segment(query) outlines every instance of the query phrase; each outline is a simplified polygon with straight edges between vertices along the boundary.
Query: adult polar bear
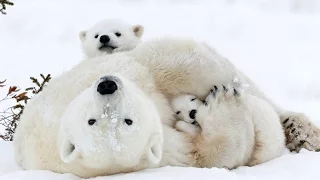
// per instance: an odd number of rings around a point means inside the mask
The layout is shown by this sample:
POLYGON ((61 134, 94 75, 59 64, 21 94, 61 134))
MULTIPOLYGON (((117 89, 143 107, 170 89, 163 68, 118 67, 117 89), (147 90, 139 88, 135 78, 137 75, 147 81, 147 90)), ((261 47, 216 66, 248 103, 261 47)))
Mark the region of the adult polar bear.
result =
MULTIPOLYGON (((139 25, 135 25, 133 26, 119 19, 106 19, 96 23, 91 29, 80 32, 80 38, 82 43, 83 49, 86 55, 91 58, 97 55, 100 55, 106 52, 111 53, 127 51, 134 49, 136 45, 140 43, 144 30, 143 26, 139 25)), ((304 121, 305 117, 302 115, 296 114, 289 117, 290 112, 285 112, 278 107, 269 100, 273 105, 280 115, 284 115, 281 117, 287 138, 287 147, 292 150, 299 152, 302 147, 309 149, 309 150, 320 149, 320 133, 316 126, 314 126, 310 121, 304 121)), ((261 95, 264 99, 266 97, 262 95, 256 90, 252 90, 261 95)), ((256 87, 254 83, 252 87, 256 87)))
MULTIPOLYGON (((264 98, 263 94, 257 89, 253 83, 240 72, 229 62, 221 57, 208 47, 191 40, 168 39, 143 43, 132 51, 100 57, 83 61, 71 70, 52 80, 42 93, 33 99, 26 107, 14 137, 14 145, 17 162, 27 169, 46 169, 58 172, 71 172, 84 177, 122 172, 128 172, 154 166, 165 165, 173 165, 190 166, 194 165, 192 154, 193 150, 191 140, 183 144, 170 142, 171 148, 182 150, 178 152, 167 152, 164 148, 165 159, 161 159, 161 164, 151 165, 159 160, 161 154, 156 142, 161 142, 161 136, 151 136, 149 141, 139 141, 140 145, 150 150, 147 155, 141 153, 139 148, 132 148, 133 153, 137 153, 137 161, 143 159, 150 160, 138 165, 126 164, 126 159, 118 159, 120 164, 108 164, 110 155, 107 153, 100 156, 106 163, 94 158, 83 162, 64 163, 72 160, 79 155, 71 153, 78 147, 72 145, 72 139, 62 140, 59 131, 61 118, 68 119, 68 115, 63 116, 71 101, 75 99, 69 106, 77 105, 77 98, 79 94, 88 92, 88 88, 98 79, 107 74, 119 73, 125 75, 136 89, 141 89, 155 104, 141 100, 144 95, 140 92, 141 97, 136 100, 144 107, 151 107, 150 112, 156 116, 154 122, 142 127, 142 132, 147 132, 148 127, 157 130, 159 126, 157 122, 157 112, 165 123, 172 124, 173 114, 167 103, 166 97, 170 99, 182 93, 190 93, 202 98, 207 94, 214 84, 224 84, 230 82, 235 76, 252 85, 248 91, 253 95, 264 98), (97 167, 101 162, 104 166, 97 167), (148 68, 142 68, 142 64, 148 68), (64 162, 60 158, 64 156, 64 162)), ((165 126, 165 130, 176 134, 175 139, 178 142, 185 140, 185 136, 165 126)), ((151 117, 144 111, 139 110, 138 114, 145 117, 151 117)), ((287 117, 296 118, 290 114, 280 114, 287 117)), ((282 112, 280 108, 275 107, 278 112, 282 112)), ((96 143, 105 142, 97 139, 96 143)), ((102 152, 95 149, 96 154, 102 152)), ((299 118, 294 120, 307 121, 299 118)), ((91 137, 83 137, 84 140, 91 137)))

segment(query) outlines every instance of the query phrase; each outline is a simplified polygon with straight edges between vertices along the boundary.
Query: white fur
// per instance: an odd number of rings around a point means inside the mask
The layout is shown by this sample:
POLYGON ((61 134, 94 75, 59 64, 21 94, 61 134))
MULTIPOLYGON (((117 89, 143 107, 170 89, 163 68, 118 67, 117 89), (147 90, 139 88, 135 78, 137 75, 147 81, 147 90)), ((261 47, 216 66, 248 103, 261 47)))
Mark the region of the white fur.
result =
POLYGON ((201 105, 203 104, 201 100, 199 100, 196 96, 187 94, 188 95, 181 95, 174 98, 171 103, 172 107, 177 119, 180 120, 175 124, 175 128, 179 130, 180 131, 185 132, 191 136, 192 137, 194 137, 199 134, 200 130, 200 129, 196 120, 190 117, 190 113, 194 110, 198 110, 201 105))
POLYGON ((113 163, 121 164, 125 167, 131 168, 139 165, 140 159, 145 157, 150 164, 158 164, 162 156, 163 137, 160 117, 154 104, 136 85, 119 75, 103 77, 73 100, 69 105, 61 120, 60 136, 58 144, 62 144, 61 148, 60 155, 65 163, 70 163, 76 160, 84 165, 88 167, 100 169, 107 168, 113 163), (102 95, 97 92, 97 85, 105 78, 115 79, 119 88, 113 95, 102 95), (97 121, 90 126, 87 122, 92 119, 97 121), (131 120, 132 124, 128 125, 125 121, 127 119, 131 120), (74 150, 69 150, 71 146, 75 146, 74 150), (103 156, 108 153, 111 156, 103 156), (144 109, 148 109, 147 113, 144 109))
POLYGON ((180 131, 184 132, 188 134, 192 137, 194 138, 195 137, 201 132, 201 130, 198 124, 197 125, 189 123, 185 121, 177 121, 175 125, 175 128, 180 131))
POLYGON ((190 117, 190 113, 192 110, 196 110, 202 105, 202 101, 197 98, 196 96, 192 95, 180 95, 182 96, 178 96, 172 100, 172 107, 178 119, 182 120, 188 123, 192 123, 196 120, 190 117))
POLYGON ((80 39, 82 44, 82 48, 86 56, 89 58, 105 54, 109 54, 117 52, 129 51, 136 47, 137 44, 141 42, 141 38, 144 32, 144 27, 141 25, 131 25, 119 19, 105 19, 100 21, 88 30, 81 31, 79 34, 80 39), (102 35, 108 36, 111 40, 107 44, 108 47, 100 49, 103 44, 99 41, 102 35), (116 33, 120 33, 121 35, 117 37, 116 33))
POLYGON ((176 128, 191 135, 192 137, 196 137, 196 141, 199 157, 198 163, 203 167, 225 167, 230 169, 245 165, 254 165, 262 163, 279 156, 284 148, 284 139, 282 127, 279 121, 279 117, 271 106, 263 100, 250 95, 244 94, 241 89, 229 87, 226 92, 221 86, 217 91, 214 87, 207 97, 204 103, 194 96, 190 95, 181 95, 173 99, 172 105, 175 112, 180 112, 178 116, 181 114, 188 114, 192 110, 198 110, 195 119, 200 125, 202 129, 195 125, 188 123, 183 118, 176 123, 176 128), (237 94, 234 94, 234 89, 236 89, 237 94), (219 151, 214 150, 219 149, 219 151))
MULTIPOLYGON (((24 169, 45 169, 57 172, 69 172, 84 177, 89 177, 135 171, 146 168, 170 165, 175 166, 214 166, 214 164, 201 163, 201 156, 207 154, 195 153, 200 145, 192 143, 192 139, 186 134, 175 130, 171 127, 174 122, 174 115, 168 101, 181 94, 192 94, 203 100, 213 85, 229 82, 236 78, 250 85, 247 91, 253 97, 267 100, 279 114, 283 111, 275 105, 257 88, 255 84, 226 59, 219 55, 207 45, 192 40, 171 38, 150 41, 139 44, 134 50, 94 58, 82 61, 69 71, 51 80, 47 87, 27 105, 14 137, 14 147, 16 160, 24 169), (152 139, 151 135, 159 130, 153 123, 157 124, 157 114, 151 119, 141 119, 141 122, 150 121, 145 127, 154 127, 144 136, 132 135, 135 142, 142 141, 137 145, 145 145, 137 155, 143 158, 126 161, 122 164, 116 164, 115 161, 102 162, 98 159, 115 159, 108 149, 101 149, 104 153, 98 153, 97 157, 90 155, 92 159, 86 161, 91 163, 75 163, 82 158, 67 158, 62 161, 64 149, 60 149, 62 140, 70 137, 63 136, 63 132, 74 134, 73 137, 77 138, 77 130, 63 131, 64 128, 81 128, 84 118, 73 113, 64 115, 66 110, 73 112, 78 109, 68 105, 74 100, 82 99, 82 92, 89 88, 102 76, 119 76, 132 85, 136 85, 136 89, 140 89, 146 101, 152 101, 162 122, 163 130, 163 150, 161 160, 159 164, 154 165, 143 155, 148 154, 149 145, 145 143, 147 139, 152 139), (103 169, 91 166, 96 163, 102 164, 103 169), (66 124, 61 121, 79 122, 79 124, 66 124), (72 119, 77 116, 81 119, 72 119), (69 116, 71 120, 65 120, 69 116), (73 162, 68 163, 69 159, 73 162)), ((149 107, 145 109, 138 109, 141 103, 143 108, 147 103, 141 97, 136 105, 140 116, 149 117, 149 107)), ((139 150, 135 143, 128 143, 133 150, 138 152, 139 150)), ((86 113, 96 115, 88 106, 88 111, 84 108, 82 115, 86 113)), ((89 137, 83 137, 96 144, 95 140, 89 137)), ((131 99, 134 93, 128 93, 127 99, 131 99)), ((282 139, 284 135, 280 133, 278 138, 282 139)), ((85 130, 84 134, 90 134, 90 131, 85 130)), ((84 102, 91 101, 84 98, 84 102)), ((79 149, 80 154, 85 153, 79 149)), ((85 147, 80 142, 80 147, 85 147)), ((103 141, 109 141, 106 137, 103 141)), ((150 112, 154 111, 151 106, 150 112)), ((130 112, 132 110, 124 110, 130 112)))
MULTIPOLYGON (((147 69, 130 58, 118 54, 116 58, 107 61, 102 57, 83 61, 71 70, 53 79, 43 91, 29 103, 21 121, 14 137, 15 156, 18 164, 27 169, 46 169, 57 172, 70 172, 82 177, 89 177, 136 171, 149 167, 154 167, 170 165, 191 166, 194 162, 191 154, 192 148, 191 139, 186 135, 166 125, 160 125, 161 120, 168 124, 173 121, 174 117, 166 98, 155 87, 154 81, 147 69), (123 93, 112 100, 95 97, 96 82, 103 76, 112 76, 120 78, 123 85, 123 93), (101 117, 104 108, 108 103, 118 114, 136 119, 139 130, 133 129, 123 129, 110 134, 105 132, 113 128, 112 119, 105 116, 101 117), (103 123, 96 127, 87 126, 89 118, 95 118, 103 123), (122 151, 117 151, 117 147, 111 148, 115 141, 122 151), (163 136, 167 140, 162 144, 163 136), (181 142, 173 144, 176 140, 181 142), (162 128, 166 132, 162 134, 162 128), (171 136, 176 137, 171 140, 171 136), (75 145, 73 150, 72 145, 75 145)), ((116 122, 117 129, 122 121, 116 122)))

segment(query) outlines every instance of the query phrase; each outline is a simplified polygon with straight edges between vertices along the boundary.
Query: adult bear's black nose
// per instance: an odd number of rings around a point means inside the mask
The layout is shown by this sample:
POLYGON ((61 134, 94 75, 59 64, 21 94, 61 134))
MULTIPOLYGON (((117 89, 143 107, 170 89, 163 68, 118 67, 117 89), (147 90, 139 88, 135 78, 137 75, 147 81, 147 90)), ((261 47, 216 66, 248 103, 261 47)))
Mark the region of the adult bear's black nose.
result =
POLYGON ((112 94, 118 89, 117 85, 114 81, 106 79, 107 80, 104 80, 98 84, 97 90, 101 95, 112 94))
POLYGON ((108 35, 102 35, 100 38, 100 42, 103 44, 107 43, 111 40, 110 39, 108 35))
POLYGON ((190 111, 189 116, 191 119, 195 119, 196 114, 197 110, 194 109, 190 111))

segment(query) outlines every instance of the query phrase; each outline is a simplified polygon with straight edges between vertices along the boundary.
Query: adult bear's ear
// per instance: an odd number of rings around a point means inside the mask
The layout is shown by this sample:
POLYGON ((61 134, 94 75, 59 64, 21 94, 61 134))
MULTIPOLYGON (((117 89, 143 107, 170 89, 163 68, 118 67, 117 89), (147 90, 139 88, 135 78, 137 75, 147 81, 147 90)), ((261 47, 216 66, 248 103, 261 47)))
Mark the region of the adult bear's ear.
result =
POLYGON ((86 38, 87 31, 80 31, 79 36, 79 37, 82 43, 86 38))
POLYGON ((66 138, 63 138, 62 145, 61 143, 60 150, 60 156, 63 162, 68 163, 69 163, 80 157, 80 155, 79 151, 77 151, 75 146, 71 141, 66 138))
POLYGON ((144 27, 141 25, 134 25, 133 27, 133 31, 137 37, 141 38, 144 32, 144 27))
POLYGON ((147 157, 150 164, 158 164, 160 161, 162 157, 163 147, 163 137, 161 133, 155 133, 150 137, 148 147, 147 157))

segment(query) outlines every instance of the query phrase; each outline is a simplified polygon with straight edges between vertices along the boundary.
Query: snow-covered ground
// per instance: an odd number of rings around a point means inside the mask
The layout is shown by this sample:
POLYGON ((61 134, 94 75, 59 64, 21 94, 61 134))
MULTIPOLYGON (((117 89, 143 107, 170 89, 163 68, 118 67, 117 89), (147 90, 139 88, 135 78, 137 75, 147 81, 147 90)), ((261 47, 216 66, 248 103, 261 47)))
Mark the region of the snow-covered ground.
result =
MULTIPOLYGON (((202 180, 302 180, 319 180, 319 171, 320 153, 316 153, 303 150, 299 154, 287 153, 287 152, 281 157, 254 167, 243 167, 230 171, 223 169, 214 168, 208 169, 204 168, 178 167, 165 167, 161 168, 144 170, 139 172, 110 176, 91 178, 93 180, 193 180, 197 179, 202 180)), ((43 170, 25 171, 21 170, 21 168, 14 163, 11 143, 7 142, 0 142, 0 147, 1 151, 0 156, 0 180, 80 180, 81 178, 71 174, 61 174, 43 170)))
MULTIPOLYGON (((190 0, 185 1, 163 0, 121 0, 117 1, 107 0, 15 0, 15 6, 8 7, 6 16, 0 15, 0 80, 7 79, 7 85, 18 85, 23 88, 31 85, 30 76, 39 76, 39 73, 51 73, 53 77, 70 68, 82 59, 82 54, 78 37, 79 31, 88 28, 94 23, 105 18, 120 18, 132 23, 139 23, 145 26, 145 40, 155 37, 168 35, 173 36, 187 36, 206 41, 245 72, 273 99, 282 106, 295 111, 303 112, 310 116, 313 121, 320 125, 320 0, 314 0, 190 0)), ((189 179, 201 178, 214 179, 248 179, 258 177, 257 179, 320 179, 315 177, 320 164, 320 154, 305 152, 298 155, 289 154, 260 166, 252 168, 241 168, 232 172, 214 169, 175 168, 169 167, 122 176, 116 178, 131 179, 189 179)), ((78 179, 70 175, 60 175, 43 171, 22 171, 6 174, 0 177, 4 179, 20 179, 56 179, 78 179)), ((11 144, 1 142, 0 175, 6 172, 12 172, 18 170, 11 156, 11 144)), ((7 89, 0 89, 0 98, 4 96, 7 89)), ((7 107, 9 103, 0 103, 0 110, 7 107)))

